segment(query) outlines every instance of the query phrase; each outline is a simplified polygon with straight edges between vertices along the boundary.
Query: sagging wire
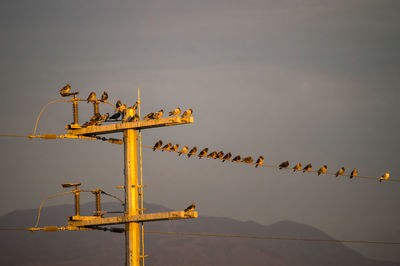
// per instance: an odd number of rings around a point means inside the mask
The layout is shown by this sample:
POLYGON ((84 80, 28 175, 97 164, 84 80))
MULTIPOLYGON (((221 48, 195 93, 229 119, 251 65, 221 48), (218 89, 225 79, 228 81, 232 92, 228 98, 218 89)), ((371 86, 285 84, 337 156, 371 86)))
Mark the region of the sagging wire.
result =
MULTIPOLYGON (((233 161, 236 163, 248 164, 253 165, 257 167, 266 167, 294 171, 293 168, 279 166, 279 165, 266 164, 262 163, 258 163, 238 161, 233 161)), ((143 145, 143 147, 148 149, 165 151, 174 152, 179 154, 183 154, 181 152, 176 149, 175 150, 170 148, 166 149, 160 147, 143 145)), ((380 177, 366 176, 359 175, 353 176, 350 175, 352 174, 341 174, 341 176, 345 176, 353 178, 358 178, 376 180, 382 181, 380 177)), ((332 175, 336 176, 337 173, 331 172, 326 171, 326 172, 319 173, 319 170, 309 170, 303 172, 312 173, 316 173, 328 175, 332 175)), ((391 178, 389 179, 383 181, 396 182, 400 182, 400 178, 391 178)), ((230 159, 216 158, 212 158, 215 159, 224 160, 234 162, 230 159)), ((206 155, 201 157, 202 158, 210 158, 210 157, 206 155)), ((298 170, 299 172, 303 170, 298 170)), ((175 144, 178 145, 179 148, 179 144, 175 144)))

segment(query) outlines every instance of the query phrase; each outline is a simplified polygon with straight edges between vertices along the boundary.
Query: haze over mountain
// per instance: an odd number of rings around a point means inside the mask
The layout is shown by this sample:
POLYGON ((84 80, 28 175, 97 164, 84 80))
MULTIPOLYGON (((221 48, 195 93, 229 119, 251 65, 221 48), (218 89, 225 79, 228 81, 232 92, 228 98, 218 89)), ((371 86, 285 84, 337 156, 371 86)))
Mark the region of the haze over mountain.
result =
MULTIPOLYGON (((145 243, 145 253, 150 255, 146 260, 146 265, 323 265, 369 265, 384 266, 399 265, 399 263, 370 260, 340 243, 329 243, 294 241, 201 237, 146 234, 145 243)), ((83 231, 69 232, 63 231, 54 233, 17 231, 0 231, 0 265, 122 265, 124 261, 124 234, 117 234, 100 231, 83 231)), ((332 239, 329 235, 313 227, 290 221, 282 221, 266 226, 251 221, 243 222, 228 218, 203 216, 197 219, 145 223, 145 231, 166 231, 196 233, 256 235, 332 239)), ((43 208, 41 225, 65 225, 66 217, 73 214, 73 205, 60 205, 43 208)), ((36 219, 37 209, 15 211, 0 217, 0 226, 31 227, 36 219)), ((150 212, 168 211, 171 209, 155 204, 145 204, 150 212)), ((82 205, 82 215, 90 215, 93 210, 93 203, 82 205)), ((103 208, 110 210, 121 210, 121 206, 114 203, 106 203, 103 208)))

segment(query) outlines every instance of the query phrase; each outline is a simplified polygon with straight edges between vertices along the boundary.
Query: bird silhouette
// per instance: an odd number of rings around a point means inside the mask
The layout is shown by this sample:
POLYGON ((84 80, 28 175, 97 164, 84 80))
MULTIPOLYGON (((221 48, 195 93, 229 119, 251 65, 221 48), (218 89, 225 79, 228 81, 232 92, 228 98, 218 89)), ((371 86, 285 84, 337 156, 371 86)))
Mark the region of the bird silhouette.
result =
POLYGON ((388 180, 390 175, 388 170, 386 173, 379 178, 379 182, 382 182, 384 180, 388 180))
POLYGON ((208 151, 208 148, 204 148, 198 155, 199 159, 201 159, 201 157, 205 157, 208 151))
POLYGON ((96 113, 95 115, 91 117, 90 121, 95 121, 93 122, 100 121, 101 120, 101 116, 102 117, 100 113, 96 113))
POLYGON ((216 159, 222 159, 224 155, 224 153, 225 152, 221 151, 217 153, 216 159))
POLYGON ((107 102, 108 98, 108 95, 106 91, 104 91, 101 97, 101 100, 100 101, 104 103, 107 102))
POLYGON ((286 168, 289 166, 289 161, 284 161, 286 162, 282 162, 279 166, 279 169, 286 168))
POLYGON ((306 165, 303 169, 303 173, 307 171, 310 171, 312 169, 312 165, 310 164, 306 165))
POLYGON ((338 170, 335 175, 337 178, 339 175, 343 175, 345 171, 345 168, 344 167, 340 167, 342 168, 338 170))
POLYGON ((232 162, 239 162, 241 160, 241 156, 239 155, 238 155, 232 159, 232 162))
POLYGON ((246 163, 252 163, 253 162, 253 158, 250 156, 243 158, 241 162, 246 163))
POLYGON ((120 100, 119 99, 116 103, 115 108, 116 106, 116 110, 117 109, 122 106, 122 104, 120 100))
POLYGON ((155 149, 160 149, 162 145, 162 140, 158 140, 160 141, 157 141, 153 147, 153 151, 157 150, 155 149))
POLYGON ((138 107, 138 104, 140 103, 136 102, 132 107, 129 107, 135 110, 136 111, 138 107))
POLYGON ((197 151, 197 147, 196 146, 192 148, 187 155, 189 158, 193 155, 195 155, 197 151))
POLYGON ((154 113, 152 112, 148 114, 142 119, 147 120, 154 119, 154 113))
POLYGON ((127 120, 127 122, 135 122, 139 120, 139 116, 136 112, 135 115, 132 117, 131 115, 127 120))
POLYGON ((223 162, 226 160, 230 160, 231 156, 232 156, 230 152, 229 152, 222 158, 223 162))
POLYGON ((170 151, 171 147, 172 147, 172 143, 170 142, 167 144, 163 147, 162 146, 162 151, 167 150, 165 151, 170 151))
POLYGON ((192 115, 193 111, 192 109, 189 109, 185 111, 182 115, 182 117, 188 117, 192 115))
POLYGON ((303 166, 301 165, 303 164, 300 163, 296 164, 293 168, 294 173, 296 170, 299 171, 300 171, 301 167, 303 166))
POLYGON ((110 115, 111 114, 107 113, 103 115, 102 115, 100 120, 103 121, 107 121, 110 115))
POLYGON ((217 153, 218 152, 214 151, 207 155, 208 158, 212 158, 216 159, 217 153))
POLYGON ((62 97, 68 97, 66 96, 76 95, 80 93, 78 92, 70 92, 71 88, 70 84, 65 84, 67 85, 62 88, 62 90, 61 88, 59 92, 62 97))
POLYGON ((160 110, 154 114, 154 119, 160 119, 162 116, 164 111, 163 110, 162 108, 161 110, 160 110))
POLYGON ((122 115, 120 114, 122 113, 118 112, 114 114, 108 119, 116 120, 122 115))
POLYGON ((168 151, 172 152, 176 152, 180 145, 181 144, 176 144, 168 151))
POLYGON ((354 168, 350 175, 350 179, 356 176, 357 176, 358 172, 359 171, 355 168, 354 168))
POLYGON ((181 113, 181 109, 178 107, 176 108, 172 111, 169 112, 169 116, 176 116, 180 114, 181 113))
POLYGON ((255 167, 257 168, 257 167, 262 165, 264 160, 264 157, 263 156, 259 156, 259 158, 257 159, 255 167))
POLYGON ((327 171, 327 165, 322 166, 320 169, 319 169, 317 173, 318 173, 319 176, 322 172, 324 175, 327 171))
POLYGON ((95 92, 91 92, 88 97, 87 99, 87 103, 91 102, 95 102, 96 100, 96 96, 95 92))
POLYGON ((184 211, 185 212, 192 212, 195 208, 196 207, 195 204, 191 204, 191 205, 187 207, 184 211))
POLYGON ((186 145, 182 150, 178 152, 178 154, 179 156, 183 154, 186 154, 188 151, 188 146, 186 145))

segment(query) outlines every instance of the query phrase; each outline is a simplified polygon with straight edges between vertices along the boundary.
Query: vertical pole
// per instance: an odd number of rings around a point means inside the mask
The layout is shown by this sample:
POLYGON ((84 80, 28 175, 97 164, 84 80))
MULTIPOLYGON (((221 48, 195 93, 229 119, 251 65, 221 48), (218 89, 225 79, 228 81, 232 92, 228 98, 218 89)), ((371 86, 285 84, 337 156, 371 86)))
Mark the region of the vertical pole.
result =
MULTIPOLYGON (((143 205, 144 198, 143 200, 144 194, 143 192, 144 190, 143 178, 142 173, 142 148, 141 135, 141 131, 139 128, 139 156, 140 176, 140 192, 141 210, 141 214, 145 213, 144 212, 144 203, 143 205)), ((144 259, 145 259, 144 248, 144 224, 145 223, 141 222, 141 248, 142 262, 142 266, 146 265, 145 264, 144 259)), ((140 113, 141 107, 140 92, 140 88, 137 88, 138 96, 138 111, 139 121, 141 117, 141 111, 140 113)))
POLYGON ((78 100, 75 98, 74 97, 73 104, 73 115, 74 125, 78 125, 79 124, 78 117, 78 100))
MULTIPOLYGON (((137 215, 139 207, 138 194, 138 172, 137 143, 138 139, 137 134, 137 130, 127 129, 123 131, 124 141, 124 154, 125 176, 125 215, 128 216, 137 215)), ((125 257, 127 266, 139 266, 140 260, 140 244, 139 223, 133 222, 125 223, 125 251, 126 249, 125 257)))
POLYGON ((82 190, 76 189, 74 195, 75 193, 75 216, 80 216, 80 191, 82 190))

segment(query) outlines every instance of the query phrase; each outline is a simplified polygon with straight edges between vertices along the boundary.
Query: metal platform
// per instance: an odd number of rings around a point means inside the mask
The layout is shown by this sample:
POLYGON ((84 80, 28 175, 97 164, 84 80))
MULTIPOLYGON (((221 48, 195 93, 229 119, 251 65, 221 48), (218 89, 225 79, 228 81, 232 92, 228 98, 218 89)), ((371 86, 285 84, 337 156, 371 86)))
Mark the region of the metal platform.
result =
POLYGON ((86 216, 73 216, 69 218, 68 226, 76 227, 95 226, 103 225, 122 224, 130 222, 148 222, 166 220, 187 219, 194 218, 198 218, 198 212, 194 211, 194 212, 175 211, 173 212, 151 213, 131 216, 122 216, 101 218, 93 216, 94 217, 86 216))
POLYGON ((106 125, 94 126, 90 126, 86 128, 74 129, 69 130, 67 134, 74 135, 96 135, 113 133, 120 132, 127 129, 144 129, 160 127, 176 125, 184 124, 193 123, 193 117, 170 117, 168 118, 155 119, 149 120, 145 120, 134 122, 129 122, 117 123, 106 125))

